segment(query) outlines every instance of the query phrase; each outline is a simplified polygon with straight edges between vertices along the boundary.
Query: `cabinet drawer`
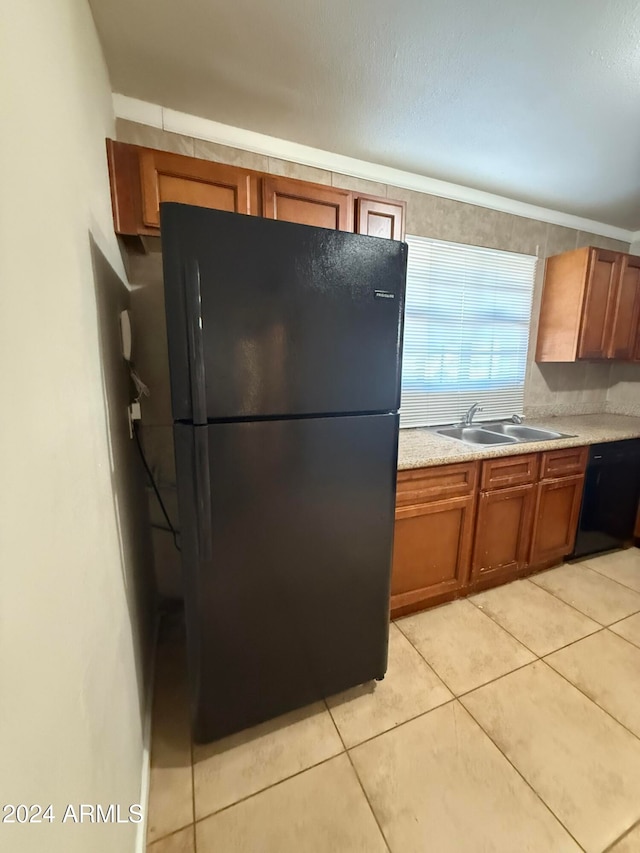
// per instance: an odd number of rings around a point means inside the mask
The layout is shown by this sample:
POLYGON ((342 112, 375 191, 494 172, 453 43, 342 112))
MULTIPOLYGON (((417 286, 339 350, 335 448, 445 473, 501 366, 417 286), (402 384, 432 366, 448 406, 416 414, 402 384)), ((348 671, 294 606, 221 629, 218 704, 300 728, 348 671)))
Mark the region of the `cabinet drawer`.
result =
POLYGON ((468 495, 473 493, 475 489, 478 475, 478 463, 472 462, 402 471, 398 472, 396 506, 403 506, 428 502, 448 498, 468 495))
POLYGON ((544 480, 575 474, 581 474, 585 471, 588 455, 588 449, 585 447, 574 447, 559 450, 543 452, 542 457, 540 478, 544 480))
POLYGON ((529 454, 525 455, 503 457, 488 460, 482 463, 481 490, 489 490, 530 484, 535 482, 538 475, 539 461, 538 454, 529 454))

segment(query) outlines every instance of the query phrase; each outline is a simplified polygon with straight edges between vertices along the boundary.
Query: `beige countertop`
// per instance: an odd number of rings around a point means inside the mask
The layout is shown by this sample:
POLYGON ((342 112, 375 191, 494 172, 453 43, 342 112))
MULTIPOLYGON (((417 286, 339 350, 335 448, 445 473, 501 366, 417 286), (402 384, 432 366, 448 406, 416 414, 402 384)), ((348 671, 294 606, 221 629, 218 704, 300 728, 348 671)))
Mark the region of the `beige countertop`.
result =
POLYGON ((568 438, 478 448, 435 434, 431 428, 400 429, 398 461, 398 469, 403 470, 473 460, 515 455, 604 442, 640 437, 640 418, 611 414, 592 414, 525 419, 525 425, 544 428, 572 435, 568 438))

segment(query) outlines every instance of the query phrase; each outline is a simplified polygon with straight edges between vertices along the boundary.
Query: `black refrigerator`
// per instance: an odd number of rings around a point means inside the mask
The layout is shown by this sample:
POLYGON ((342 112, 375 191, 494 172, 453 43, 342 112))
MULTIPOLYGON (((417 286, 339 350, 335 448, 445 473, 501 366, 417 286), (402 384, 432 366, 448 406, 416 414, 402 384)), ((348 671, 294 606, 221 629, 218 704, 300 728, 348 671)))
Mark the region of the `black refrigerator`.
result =
POLYGON ((383 677, 386 670, 397 451, 403 317, 407 247, 400 242, 166 202, 161 205, 161 229, 193 729, 198 742, 216 739, 355 685, 383 677))

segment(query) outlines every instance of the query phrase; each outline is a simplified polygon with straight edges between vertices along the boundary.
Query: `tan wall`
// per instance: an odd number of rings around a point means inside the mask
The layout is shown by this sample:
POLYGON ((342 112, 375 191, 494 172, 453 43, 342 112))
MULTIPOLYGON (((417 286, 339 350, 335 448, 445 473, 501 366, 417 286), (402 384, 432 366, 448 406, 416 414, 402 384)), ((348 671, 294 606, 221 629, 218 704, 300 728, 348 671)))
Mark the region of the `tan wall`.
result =
POLYGON ((640 417, 640 364, 626 364, 622 363, 613 365, 611 369, 610 386, 608 392, 606 410, 611 413, 622 414, 640 417))
MULTIPOLYGON (((163 149, 272 173, 407 201, 407 233, 517 252, 536 254, 539 258, 533 302, 533 319, 525 389, 525 412, 530 415, 605 412, 610 381, 610 366, 600 364, 536 365, 533 360, 544 271, 544 257, 586 245, 628 251, 629 244, 592 234, 421 193, 342 175, 175 134, 123 120, 117 120, 117 138, 121 141, 163 149)), ((171 418, 163 306, 161 258, 158 253, 132 258, 130 270, 131 280, 141 287, 134 295, 138 336, 144 340, 139 367, 152 389, 152 397, 142 406, 147 446, 161 479, 170 485, 175 482, 170 425, 171 418)), ((167 594, 179 593, 179 560, 168 535, 156 529, 154 539, 160 588, 167 594)), ((173 488, 166 490, 168 501, 173 500, 173 488)), ((177 518, 177 507, 173 501, 173 516, 177 518)))
POLYGON ((0 82, 3 118, 0 139, 0 465, 2 488, 0 492, 0 788, 2 803, 53 804, 56 822, 0 827, 0 848, 13 853, 124 853, 135 850, 136 825, 60 823, 66 804, 139 803, 143 749, 144 684, 153 604, 153 586, 143 481, 126 426, 128 379, 119 350, 118 312, 130 297, 112 224, 103 138, 114 133, 109 79, 86 0, 7 0, 0 9, 0 82))

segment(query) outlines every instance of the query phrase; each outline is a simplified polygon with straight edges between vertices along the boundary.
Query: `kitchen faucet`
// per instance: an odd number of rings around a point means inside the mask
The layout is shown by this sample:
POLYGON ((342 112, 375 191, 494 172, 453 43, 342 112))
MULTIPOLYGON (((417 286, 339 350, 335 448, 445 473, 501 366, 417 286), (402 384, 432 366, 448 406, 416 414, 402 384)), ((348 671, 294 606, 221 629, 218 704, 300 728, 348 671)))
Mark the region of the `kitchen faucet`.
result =
POLYGON ((473 419, 477 411, 483 411, 483 407, 480 406, 479 403, 474 403, 467 411, 463 419, 463 426, 470 427, 473 425, 473 419))

